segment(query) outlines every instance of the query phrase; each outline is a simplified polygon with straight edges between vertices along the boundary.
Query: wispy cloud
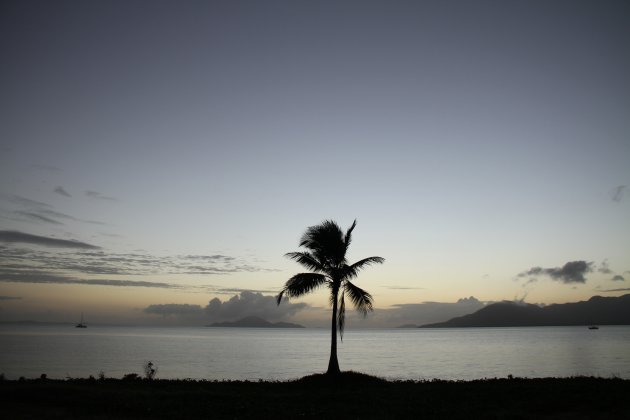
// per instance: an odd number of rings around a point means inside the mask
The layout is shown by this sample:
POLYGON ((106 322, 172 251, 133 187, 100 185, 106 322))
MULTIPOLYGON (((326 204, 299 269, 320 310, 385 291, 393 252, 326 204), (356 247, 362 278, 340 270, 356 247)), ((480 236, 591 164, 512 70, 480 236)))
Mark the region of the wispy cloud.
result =
POLYGON ((0 231, 0 242, 17 243, 23 243, 49 247, 67 248, 86 249, 100 249, 100 247, 85 243, 80 241, 59 239, 29 234, 17 231, 0 231))
POLYGON ((96 191, 89 190, 85 192, 86 196, 97 199, 104 200, 113 201, 117 201, 117 199, 113 197, 109 196, 107 196, 101 193, 96 191))
POLYGON ((58 225, 63 225, 63 223, 48 217, 38 214, 26 211, 16 211, 18 212, 14 212, 19 215, 35 221, 41 222, 58 225))
MULTIPOLYGON (((94 275, 137 276, 199 274, 229 275, 241 272, 256 272, 277 271, 269 268, 250 265, 241 258, 227 256, 203 258, 190 259, 185 256, 160 256, 136 253, 109 253, 95 246, 74 241, 67 241, 8 231, 0 231, 0 243, 6 242, 5 246, 0 245, 0 254, 2 258, 0 268, 11 269, 12 273, 39 270, 38 274, 65 275, 72 273, 76 277, 94 275), (48 241, 54 241, 54 245, 59 245, 59 240, 66 247, 58 248, 49 246, 41 247, 33 247, 29 244, 50 245, 48 241)), ((208 285, 188 287, 198 292, 227 293, 241 292, 239 288, 227 288, 208 285)))
POLYGON ((0 197, 5 200, 24 207, 31 208, 35 207, 40 208, 48 208, 53 207, 49 204, 45 203, 16 195, 5 195, 3 193, 0 197))
POLYGON ((21 300, 22 298, 23 297, 9 296, 0 295, 0 301, 15 300, 21 300))
POLYGON ((207 290, 217 294, 235 294, 233 293, 239 294, 243 292, 247 292, 263 294, 274 294, 274 295, 278 293, 278 289, 253 289, 233 288, 235 287, 230 288, 215 286, 209 285, 211 286, 202 286, 207 288, 207 290))
POLYGON ((562 267, 550 268, 534 267, 517 275, 519 278, 526 277, 547 276, 554 280, 560 281, 566 284, 579 283, 585 283, 586 281, 585 274, 593 271, 593 263, 580 260, 568 262, 562 267))
POLYGON ((66 191, 63 187, 59 186, 57 186, 54 190, 54 192, 60 195, 67 197, 72 197, 71 194, 66 191))
POLYGON ((54 210, 52 205, 42 202, 15 195, 10 195, 0 194, 0 199, 7 201, 17 208, 19 208, 12 213, 21 217, 21 220, 25 220, 55 224, 65 224, 59 220, 102 225, 106 225, 105 223, 89 220, 83 220, 54 210))
POLYGON ((617 288, 613 289, 597 289, 601 292, 621 292, 630 291, 630 288, 617 288))
POLYGON ((47 284, 63 284, 88 285, 127 287, 165 288, 170 289, 177 288, 181 288, 181 286, 169 283, 144 281, 128 280, 98 279, 83 279, 67 276, 36 271, 24 272, 26 271, 14 271, 1 269, 0 272, 0 282, 24 283, 47 284))

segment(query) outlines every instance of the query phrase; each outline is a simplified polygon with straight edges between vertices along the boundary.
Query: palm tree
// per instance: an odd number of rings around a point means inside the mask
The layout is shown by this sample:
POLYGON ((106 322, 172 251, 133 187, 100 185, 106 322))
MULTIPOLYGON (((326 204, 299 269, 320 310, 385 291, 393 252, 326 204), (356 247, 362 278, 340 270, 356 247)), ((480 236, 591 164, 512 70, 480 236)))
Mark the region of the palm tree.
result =
POLYGON ((332 375, 340 373, 337 355, 337 328, 342 339, 345 322, 345 297, 349 298, 359 312, 364 316, 373 309, 373 298, 368 292, 353 284, 350 280, 356 278, 361 269, 371 264, 384 262, 384 258, 378 257, 369 257, 349 265, 346 259, 346 254, 351 241, 351 234, 356 225, 356 219, 345 234, 335 221, 327 220, 318 225, 309 227, 301 237, 300 245, 308 251, 286 253, 287 257, 295 261, 314 272, 296 274, 288 280, 277 297, 278 306, 284 297, 298 297, 313 291, 321 286, 327 286, 330 291, 330 302, 332 306, 332 312, 331 351, 327 374, 332 375))

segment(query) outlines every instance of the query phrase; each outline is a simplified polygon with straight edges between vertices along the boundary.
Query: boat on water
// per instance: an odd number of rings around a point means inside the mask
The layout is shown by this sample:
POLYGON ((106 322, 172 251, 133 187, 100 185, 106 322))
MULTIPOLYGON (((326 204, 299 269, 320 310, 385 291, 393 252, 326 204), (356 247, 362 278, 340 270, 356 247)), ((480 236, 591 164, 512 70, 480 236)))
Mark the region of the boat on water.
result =
POLYGON ((81 321, 75 325, 75 328, 87 328, 87 326, 84 322, 83 316, 83 312, 81 315, 81 321))
POLYGON ((595 330, 599 329, 599 327, 594 325, 592 325, 587 328, 590 330, 595 330))

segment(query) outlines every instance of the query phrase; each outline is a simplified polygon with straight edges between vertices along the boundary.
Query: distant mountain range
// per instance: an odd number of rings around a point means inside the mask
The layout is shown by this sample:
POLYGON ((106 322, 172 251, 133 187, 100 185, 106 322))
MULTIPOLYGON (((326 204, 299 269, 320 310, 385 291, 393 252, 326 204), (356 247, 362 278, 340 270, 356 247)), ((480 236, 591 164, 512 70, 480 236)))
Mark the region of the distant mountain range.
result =
POLYGON ((503 302, 491 304, 471 314, 454 318, 444 322, 423 325, 419 328, 478 327, 508 327, 531 326, 568 326, 591 325, 630 325, 630 293, 619 297, 608 297, 594 296, 587 301, 562 304, 554 304, 542 307, 536 305, 511 302, 503 302))
POLYGON ((249 316, 233 322, 224 322, 214 323, 208 326, 211 327, 220 327, 261 328, 305 328, 301 325, 292 323, 282 322, 273 323, 265 320, 259 317, 253 316, 249 316))

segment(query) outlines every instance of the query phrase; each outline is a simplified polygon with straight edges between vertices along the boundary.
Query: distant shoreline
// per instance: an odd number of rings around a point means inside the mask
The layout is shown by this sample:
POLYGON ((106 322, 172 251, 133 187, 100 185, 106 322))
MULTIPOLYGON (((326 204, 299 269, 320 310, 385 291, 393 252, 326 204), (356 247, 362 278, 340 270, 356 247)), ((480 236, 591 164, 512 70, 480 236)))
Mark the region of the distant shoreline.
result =
POLYGON ((216 381, 141 379, 0 380, 0 403, 7 418, 276 418, 416 418, 485 418, 536 418, 540 417, 567 418, 630 418, 629 379, 586 377, 525 379, 509 378, 466 381, 389 381, 360 373, 346 372, 334 380, 321 373, 290 381, 216 381))

